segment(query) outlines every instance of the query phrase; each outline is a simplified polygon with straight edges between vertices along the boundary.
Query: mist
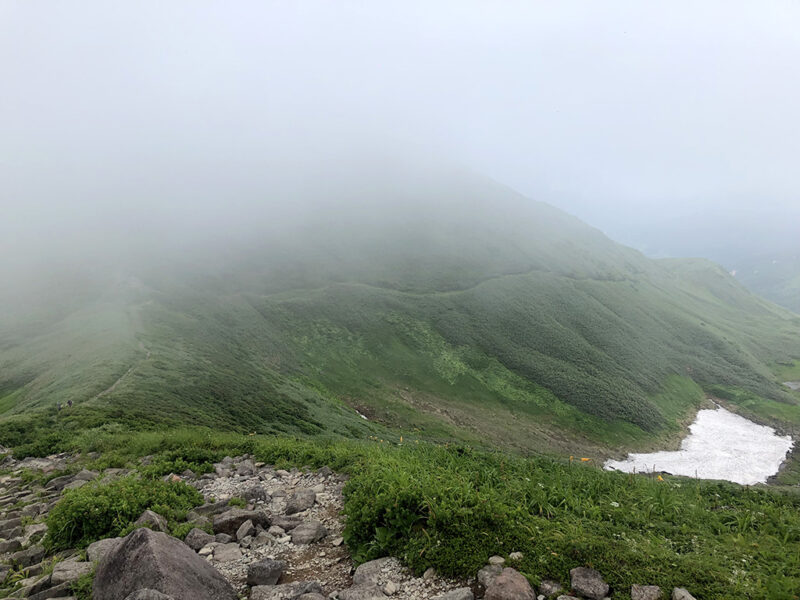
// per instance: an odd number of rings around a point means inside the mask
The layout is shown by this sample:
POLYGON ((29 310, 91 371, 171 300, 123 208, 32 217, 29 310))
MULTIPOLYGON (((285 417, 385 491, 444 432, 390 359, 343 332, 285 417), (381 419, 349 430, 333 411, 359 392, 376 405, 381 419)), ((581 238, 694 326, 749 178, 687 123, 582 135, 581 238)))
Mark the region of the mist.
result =
POLYGON ((316 212, 335 182, 348 181, 346 198, 388 210, 393 200, 369 193, 369 178, 406 173, 434 164, 493 179, 528 197, 558 206, 622 241, 654 255, 705 255, 723 262, 746 228, 753 252, 781 239, 781 247, 794 244, 790 215, 797 215, 798 182, 794 174, 800 150, 800 117, 796 109, 800 87, 800 41, 796 34, 800 6, 791 2, 724 2, 643 4, 635 2, 488 3, 214 2, 131 3, 18 1, 0 6, 0 187, 2 272, 24 271, 31 262, 60 265, 93 257, 112 264, 138 253, 153 257, 170 247, 189 253, 213 243, 218 247, 251 234, 272 235, 316 212))

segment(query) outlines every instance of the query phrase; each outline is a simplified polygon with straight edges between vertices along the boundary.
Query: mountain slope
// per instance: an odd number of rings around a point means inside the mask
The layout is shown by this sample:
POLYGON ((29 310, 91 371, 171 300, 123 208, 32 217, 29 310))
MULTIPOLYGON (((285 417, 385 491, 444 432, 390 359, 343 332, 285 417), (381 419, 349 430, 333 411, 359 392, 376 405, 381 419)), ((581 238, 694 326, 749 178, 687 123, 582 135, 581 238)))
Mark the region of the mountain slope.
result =
POLYGON ((134 262, 108 276, 96 293, 55 311, 51 321, 16 319, 0 333, 0 408, 7 419, 71 399, 78 404, 75 427, 115 422, 136 427, 188 423, 242 431, 367 435, 378 430, 352 410, 401 430, 419 429, 429 436, 500 444, 524 450, 606 449, 647 445, 660 436, 673 434, 703 399, 702 389, 741 390, 760 399, 761 417, 795 418, 798 399, 778 384, 771 368, 800 358, 800 318, 751 294, 720 268, 705 261, 651 261, 554 208, 524 198, 492 182, 458 173, 385 173, 352 186, 346 180, 324 181, 296 192, 292 211, 253 211, 253 229, 235 239, 199 245, 190 253, 134 262))

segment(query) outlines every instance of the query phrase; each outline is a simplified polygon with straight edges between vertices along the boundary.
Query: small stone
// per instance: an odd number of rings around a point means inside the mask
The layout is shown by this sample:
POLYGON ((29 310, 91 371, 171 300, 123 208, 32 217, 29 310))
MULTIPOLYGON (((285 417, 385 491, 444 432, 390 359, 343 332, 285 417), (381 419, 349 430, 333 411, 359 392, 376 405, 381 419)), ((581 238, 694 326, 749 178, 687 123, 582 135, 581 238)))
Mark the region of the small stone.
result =
POLYGON ((329 468, 330 467, 324 466, 317 471, 318 475, 324 478, 330 477, 333 473, 333 471, 329 468))
POLYGON ((539 586, 539 592, 544 595, 548 597, 552 596, 559 593, 563 591, 563 588, 560 583, 552 580, 543 580, 539 586))
POLYGON ((291 539, 294 544, 309 544, 318 541, 327 535, 327 530, 321 522, 316 520, 309 520, 294 528, 291 533, 291 539))
POLYGON ((212 555, 217 544, 218 543, 214 542, 203 547, 197 552, 201 556, 208 556, 212 555))
POLYGON ((505 558, 504 558, 500 556, 493 556, 488 559, 488 564, 491 565, 495 565, 502 566, 506 563, 505 558))
POLYGON ((123 538, 105 538, 97 541, 89 545, 86 550, 89 561, 94 563, 98 562, 121 542, 123 538))
POLYGON ((51 577, 50 585, 55 586, 69 582, 74 582, 84 575, 92 572, 93 566, 91 562, 63 561, 55 564, 51 577))
POLYGON ((672 594, 672 600, 697 600, 684 588, 674 588, 672 594))
POLYGON ((395 594, 399 591, 397 585, 392 581, 388 581, 383 587, 383 591, 386 595, 391 596, 395 594))
POLYGON ((376 585, 382 583, 380 579, 383 569, 391 559, 386 557, 366 562, 357 567, 353 577, 353 585, 356 586, 371 583, 376 585))
POLYGON ((309 593, 322 594, 322 589, 319 583, 315 581, 301 581, 273 586, 256 586, 251 589, 250 600, 297 600, 302 596, 309 593))
POLYGON ((216 562, 229 562, 238 560, 243 556, 238 544, 232 543, 227 544, 222 544, 218 545, 214 548, 213 557, 216 562))
POLYGON ((197 552, 211 542, 215 541, 215 537, 208 533, 198 528, 194 528, 185 536, 184 542, 193 550, 197 552))
POLYGON ((319 484, 311 488, 315 493, 315 494, 319 494, 324 493, 326 488, 324 484, 319 484))
POLYGON ((342 545, 344 541, 343 537, 340 536, 335 538, 331 542, 333 546, 338 547, 342 545))
POLYGON ((268 533, 271 535, 278 537, 285 535, 285 531, 282 527, 275 525, 269 526, 268 533))
POLYGON ((509 554, 509 560, 514 561, 521 561, 523 558, 523 553, 519 552, 513 552, 509 554))
POLYGON ((247 520, 239 527, 236 533, 236 539, 241 542, 243 540, 248 537, 252 537, 256 533, 256 529, 251 520, 247 520))
POLYGON ((275 585, 287 568, 287 563, 282 560, 273 560, 268 558, 249 564, 247 572, 247 584, 251 586, 266 585, 275 585))
POLYGON ((316 501, 316 493, 310 489, 302 489, 297 491, 287 500, 286 505, 285 514, 290 515, 305 511, 312 508, 316 501))
POLYGON ((609 587, 599 572, 593 569, 585 567, 578 567, 570 570, 571 584, 572 590, 576 592, 580 595, 591 600, 602 600, 608 595, 609 587))
POLYGON ((471 589, 467 587, 452 590, 439 597, 437 600, 474 600, 474 595, 471 589))
POLYGON ((223 544, 227 544, 233 541, 233 536, 225 533, 219 533, 214 536, 216 542, 223 544))
POLYGON ((338 596, 339 600, 383 600, 385 596, 382 590, 376 585, 372 583, 365 583, 367 584, 357 585, 345 590, 341 591, 338 596))
POLYGON ((484 600, 536 600, 536 594, 527 579, 520 573, 514 569, 509 568, 505 568, 494 580, 488 587, 484 596, 484 600))
POLYGON ((663 596, 661 588, 658 586, 643 586, 634 584, 631 589, 631 600, 662 600, 663 596))
POLYGON ((436 577, 436 572, 434 568, 430 566, 423 574, 422 579, 426 581, 430 581, 436 577))
POLYGON ((166 519, 162 516, 150 510, 145 510, 133 525, 137 527, 147 527, 153 530, 166 533, 168 530, 168 525, 166 519))
POLYGON ((502 571, 502 567, 495 565, 489 565, 484 567, 478 572, 477 577, 478 582, 486 588, 488 588, 494 580, 502 571))
POLYGON ((302 518, 298 516, 277 516, 272 519, 272 525, 278 526, 286 532, 290 531, 292 530, 303 522, 302 518))

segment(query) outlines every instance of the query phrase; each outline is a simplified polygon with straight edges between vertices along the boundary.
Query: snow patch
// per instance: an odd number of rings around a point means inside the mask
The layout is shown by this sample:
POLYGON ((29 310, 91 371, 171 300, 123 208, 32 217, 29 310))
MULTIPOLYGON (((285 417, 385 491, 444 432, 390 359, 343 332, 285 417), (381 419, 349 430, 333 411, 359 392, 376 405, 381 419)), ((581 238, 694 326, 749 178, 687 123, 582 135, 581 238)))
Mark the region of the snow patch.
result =
POLYGON ((666 472, 671 474, 708 479, 719 479, 747 485, 766 482, 769 477, 776 474, 794 444, 790 436, 778 436, 773 428, 757 424, 745 418, 720 408, 700 410, 690 429, 690 435, 683 440, 678 451, 666 451, 643 454, 631 454, 623 461, 608 460, 604 465, 605 469, 627 472, 666 472))

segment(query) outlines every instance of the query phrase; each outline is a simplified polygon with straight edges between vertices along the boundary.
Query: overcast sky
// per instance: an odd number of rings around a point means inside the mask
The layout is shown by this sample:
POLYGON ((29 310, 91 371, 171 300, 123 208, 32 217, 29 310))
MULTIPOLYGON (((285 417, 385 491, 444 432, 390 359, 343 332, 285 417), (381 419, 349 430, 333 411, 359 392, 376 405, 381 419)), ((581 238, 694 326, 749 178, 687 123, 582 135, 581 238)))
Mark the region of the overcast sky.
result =
POLYGON ((0 4, 0 222, 7 242, 10 228, 37 220, 54 229, 64 216, 108 204, 132 210, 167 202, 176 185, 204 186, 212 169, 223 179, 242 181, 249 166, 290 146, 302 152, 320 145, 334 148, 365 138, 441 156, 490 176, 530 196, 560 206, 621 239, 629 239, 631 227, 700 212, 767 210, 782 219, 800 204, 800 3, 793 1, 641 1, 455 2, 239 1, 71 1, 3 0, 0 4), (192 185, 193 169, 204 174, 192 185))

